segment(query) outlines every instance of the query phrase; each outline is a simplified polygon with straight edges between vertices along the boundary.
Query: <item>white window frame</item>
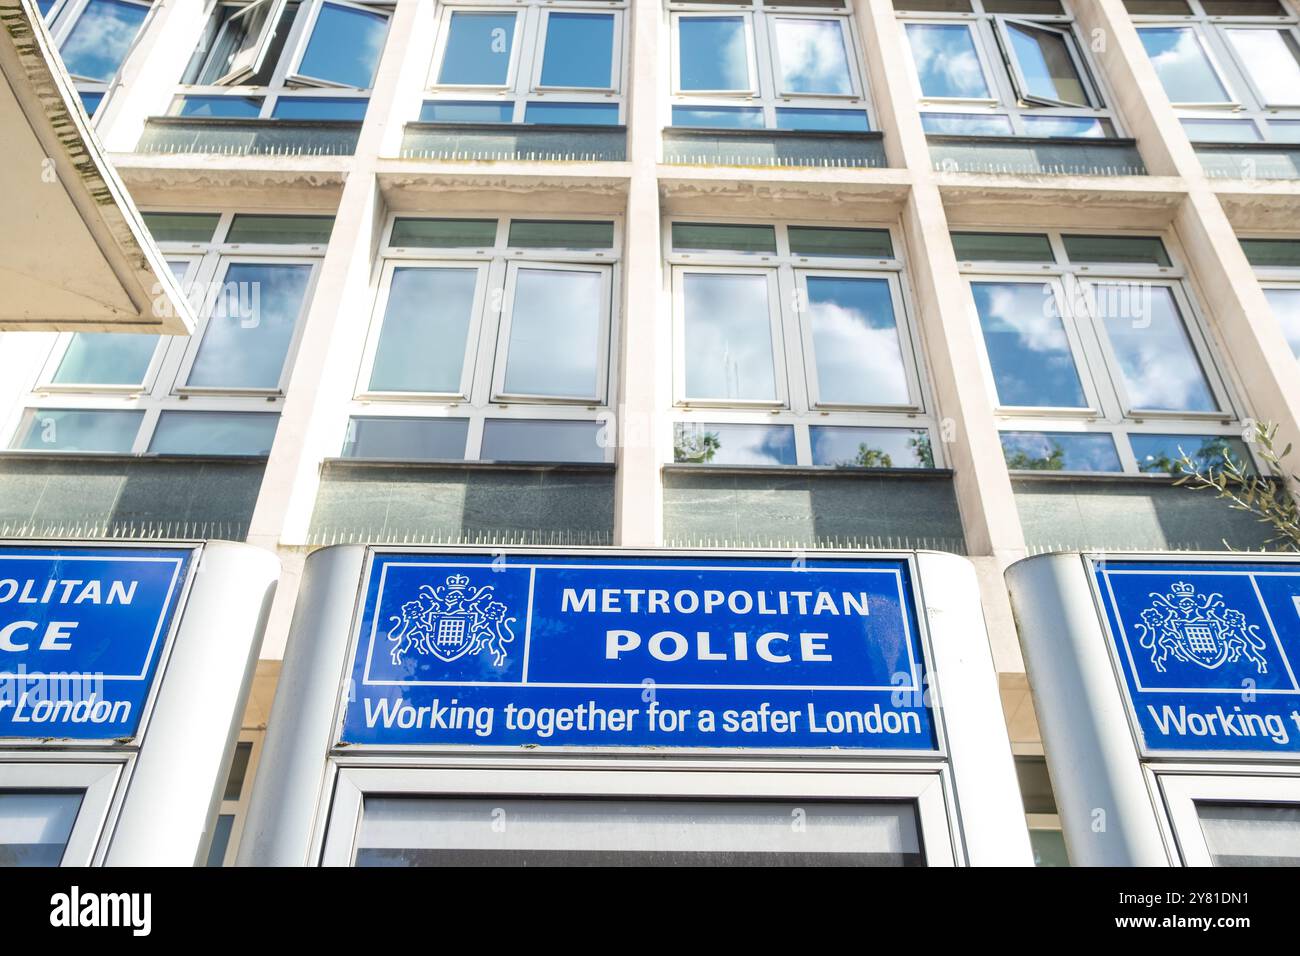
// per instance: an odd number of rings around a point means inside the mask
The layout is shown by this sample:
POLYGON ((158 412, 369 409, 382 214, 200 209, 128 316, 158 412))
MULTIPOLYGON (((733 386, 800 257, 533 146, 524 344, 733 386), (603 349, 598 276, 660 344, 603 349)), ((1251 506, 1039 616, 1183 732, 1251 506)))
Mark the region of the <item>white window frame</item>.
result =
POLYGON ((535 33, 535 50, 533 54, 533 67, 531 90, 538 93, 579 93, 589 95, 593 93, 617 94, 622 86, 623 38, 623 12, 621 8, 605 9, 578 9, 566 7, 548 7, 539 11, 540 22, 535 33), (556 13, 562 14, 573 13, 605 14, 613 16, 613 34, 609 83, 603 87, 591 87, 546 86, 542 83, 545 49, 551 16, 556 13))
POLYGON ((1009 69, 1011 81, 1019 100, 1029 103, 1053 108, 1080 109, 1098 108, 1101 103, 1087 65, 1083 59, 1075 35, 1068 25, 1030 20, 1011 16, 999 15, 994 18, 995 31, 1003 46, 1004 59, 1009 69), (1010 31, 1012 26, 1054 35, 1062 39, 1075 68, 1076 73, 1088 103, 1072 103, 1038 96, 1029 92, 1028 83, 1018 57, 1015 53, 1010 31))
MULTIPOLYGON (((55 49, 62 50, 63 45, 82 15, 94 0, 63 0, 52 7, 45 21, 55 49)), ((72 76, 75 87, 79 94, 97 93, 106 98, 117 83, 117 75, 106 81, 95 80, 72 76)), ((148 11, 123 61, 124 67, 140 37, 150 26, 154 8, 154 0, 122 0, 124 2, 143 7, 148 11)))
POLYGON ((288 0, 254 0, 222 23, 212 42, 212 49, 216 48, 225 34, 232 29, 232 24, 240 18, 251 15, 252 11, 259 6, 266 6, 269 12, 261 30, 253 39, 251 46, 247 44, 248 36, 235 53, 230 69, 212 82, 216 85, 235 85, 255 74, 263 67, 276 27, 281 19, 288 0))
POLYGON ((234 866, 240 841, 245 824, 256 772, 261 756, 262 746, 265 735, 264 731, 245 731, 240 734, 237 744, 249 744, 250 749, 242 786, 238 800, 226 800, 224 794, 225 781, 222 785, 222 797, 217 816, 229 816, 233 817, 225 852, 220 863, 222 867, 234 866))
MULTIPOLYGON (((285 50, 289 55, 287 59, 290 65, 286 72, 286 81, 333 91, 358 89, 349 86, 320 78, 307 76, 301 72, 302 62, 323 8, 328 5, 382 16, 386 19, 385 40, 392 21, 391 12, 375 5, 353 0, 305 0, 295 23, 295 30, 286 43, 285 50)), ((376 76, 384 52, 381 48, 375 67, 376 76)))
POLYGON ((367 767, 343 765, 338 768, 327 816, 322 822, 323 842, 319 862, 325 866, 351 866, 366 796, 456 797, 489 795, 504 798, 556 797, 607 800, 614 806, 631 798, 701 800, 721 798, 742 800, 791 802, 831 800, 835 801, 913 803, 926 866, 952 866, 960 863, 943 771, 894 768, 852 773, 757 771, 739 773, 710 770, 628 770, 597 772, 579 769, 552 769, 367 767))
POLYGON ((1289 774, 1278 767, 1251 773, 1241 772, 1208 774, 1156 773, 1156 777, 1169 817, 1175 851, 1185 866, 1213 867, 1212 857, 1202 829, 1196 806, 1197 802, 1240 804, 1300 804, 1300 776, 1289 774))
POLYGON ((47 791, 82 791, 82 800, 60 863, 61 867, 86 867, 95 862, 100 843, 106 831, 111 808, 124 768, 123 762, 66 762, 24 760, 20 762, 0 761, 0 792, 11 791, 27 793, 47 791))
MULTIPOLYGON (((1263 291, 1276 290, 1294 291, 1300 294, 1300 267, 1272 266, 1252 266, 1254 273, 1263 291)), ((1280 236, 1276 234, 1258 233, 1241 233, 1238 238, 1243 240, 1256 239, 1288 239, 1300 243, 1300 236, 1280 236)), ((1300 355, 1296 355, 1297 360, 1300 361, 1300 355)))

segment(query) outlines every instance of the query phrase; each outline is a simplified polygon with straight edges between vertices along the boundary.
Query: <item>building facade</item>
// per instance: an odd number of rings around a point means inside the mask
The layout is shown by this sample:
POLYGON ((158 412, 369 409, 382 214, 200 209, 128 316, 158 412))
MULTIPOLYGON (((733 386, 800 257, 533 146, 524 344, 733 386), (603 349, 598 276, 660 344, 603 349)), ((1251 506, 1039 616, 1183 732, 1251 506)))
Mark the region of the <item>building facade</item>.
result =
POLYGON ((233 539, 273 552, 283 568, 209 862, 234 861, 307 555, 331 545, 676 549, 683 552, 949 551, 972 562, 1029 827, 1040 863, 1066 860, 1004 570, 1043 551, 1163 552, 1261 548, 1269 536, 1253 521, 1172 483, 1183 451, 1205 464, 1252 457, 1255 421, 1300 436, 1300 7, 1292 0, 592 0, 308 0, 150 4, 144 0, 45 0, 40 4, 101 141, 200 317, 192 338, 9 332, 0 337, 0 533, 9 538, 233 539))

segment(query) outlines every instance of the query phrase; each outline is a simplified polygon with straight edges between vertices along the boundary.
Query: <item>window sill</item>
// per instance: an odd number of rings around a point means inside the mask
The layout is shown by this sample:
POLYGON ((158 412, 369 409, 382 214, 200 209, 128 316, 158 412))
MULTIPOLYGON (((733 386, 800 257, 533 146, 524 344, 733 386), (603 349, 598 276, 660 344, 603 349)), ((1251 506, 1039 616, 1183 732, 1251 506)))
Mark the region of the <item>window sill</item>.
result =
MULTIPOLYGON (((1078 471, 1018 470, 1009 470, 1012 481, 1040 481, 1044 482, 1061 481, 1076 482, 1083 481, 1101 484, 1160 485, 1173 485, 1184 476, 1155 473, 1122 473, 1078 471)), ((1274 478, 1266 478, 1272 481, 1279 480, 1274 478)))
POLYGON ((496 461, 449 459, 427 459, 423 460, 345 457, 330 457, 322 460, 322 470, 331 469, 353 470, 377 467, 388 468, 406 468, 416 470, 514 471, 551 472, 566 471, 591 472, 613 472, 617 466, 612 462, 554 462, 496 461))
POLYGON ((663 474, 752 475, 765 475, 799 477, 901 478, 927 480, 949 480, 956 474, 952 469, 940 468, 873 468, 849 466, 805 465, 774 466, 768 465, 728 465, 674 463, 663 465, 663 474))
POLYGON ((12 449, 0 451, 0 460, 90 461, 155 462, 208 462, 265 464, 270 458, 266 455, 202 454, 194 455, 172 454, 139 454, 114 452, 64 451, 37 451, 12 449))

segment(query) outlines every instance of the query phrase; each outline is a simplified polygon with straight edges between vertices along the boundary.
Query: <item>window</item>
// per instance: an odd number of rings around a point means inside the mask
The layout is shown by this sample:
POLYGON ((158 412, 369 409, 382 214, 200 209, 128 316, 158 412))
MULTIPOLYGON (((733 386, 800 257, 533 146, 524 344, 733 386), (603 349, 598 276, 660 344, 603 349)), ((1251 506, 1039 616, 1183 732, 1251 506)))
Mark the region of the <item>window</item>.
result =
POLYGON ((1300 239, 1268 238, 1246 238, 1239 239, 1247 258, 1254 267, 1273 314, 1280 324, 1293 353, 1300 359, 1300 239))
POLYGON ((674 436, 674 460, 680 464, 925 468, 935 467, 917 354, 903 293, 902 264, 895 253, 890 230, 803 224, 728 223, 676 220, 665 223, 666 252, 672 276, 678 420, 674 436))
POLYGON ((983 341, 989 385, 1001 420, 1003 453, 1011 470, 1173 475, 1182 456, 1218 467, 1228 455, 1249 466, 1239 415, 1216 366, 1179 268, 1160 237, 1128 234, 1108 235, 1042 233, 954 232, 953 243, 967 278, 983 341))
POLYGON ((131 51, 151 9, 151 0, 66 0, 61 4, 42 2, 39 10, 46 18, 48 28, 89 115, 93 115, 131 51))
POLYGON ((921 0, 894 0, 905 42, 913 64, 925 132, 950 135, 1106 138, 1118 135, 1115 114, 1106 106, 1095 74, 1090 69, 1067 7, 1059 0, 1016 2, 1012 0, 971 0, 967 2, 925 2, 921 0))
POLYGON ((1177 855, 1189 866, 1226 866, 1293 867, 1300 863, 1300 779, 1282 772, 1272 775, 1219 774, 1215 776, 1187 774, 1161 774, 1156 777, 1169 810, 1177 855))
POLYGON ((754 0, 748 3, 671 3, 672 47, 671 125, 678 127, 782 129, 786 130, 864 132, 870 129, 868 97, 852 15, 841 2, 788 4, 770 0, 754 0))
POLYGON ((254 0, 242 3, 218 3, 183 78, 183 86, 170 111, 179 116, 351 121, 362 120, 387 35, 390 5, 334 0, 254 0))
POLYGON ((1188 0, 1173 5, 1127 0, 1126 4, 1161 83, 1194 143, 1300 142, 1300 31, 1300 17, 1281 0, 1221 3, 1216 0, 1188 0))
POLYGON ((357 399, 343 445, 343 457, 376 459, 604 462, 609 455, 597 410, 608 404, 611 387, 612 305, 615 299, 618 223, 606 219, 428 218, 396 216, 391 223, 381 265, 374 317, 357 384, 357 399))
POLYGON ((23 867, 86 866, 103 861, 97 851, 101 836, 109 821, 110 804, 121 774, 121 763, 80 764, 34 763, 4 763, 3 783, 0 787, 0 868, 23 867))
POLYGON ((451 123, 521 123, 551 125, 618 125, 624 121, 622 89, 625 3, 566 2, 554 3, 531 0, 512 5, 464 1, 441 5, 438 34, 429 79, 429 93, 420 113, 421 121, 451 123))
POLYGON ((192 338, 134 334, 72 333, 51 337, 55 343, 10 443, 12 449, 172 456, 205 455, 260 457, 268 456, 278 421, 279 406, 319 265, 332 225, 332 217, 226 213, 146 213, 144 218, 172 270, 189 295, 201 322, 192 338))
POLYGON ((224 790, 206 861, 207 867, 233 866, 242 831, 251 789, 249 783, 255 771, 260 755, 262 732, 245 732, 236 744, 224 790))

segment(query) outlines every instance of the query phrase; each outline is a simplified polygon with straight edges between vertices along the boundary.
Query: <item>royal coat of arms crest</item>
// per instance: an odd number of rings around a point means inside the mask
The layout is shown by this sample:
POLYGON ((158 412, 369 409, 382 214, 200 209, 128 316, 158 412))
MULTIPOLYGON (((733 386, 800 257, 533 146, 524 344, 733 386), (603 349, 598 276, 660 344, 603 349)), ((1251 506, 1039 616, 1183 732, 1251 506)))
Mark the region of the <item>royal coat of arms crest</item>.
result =
POLYGON ((1167 594, 1151 592, 1152 606, 1142 611, 1137 628, 1140 633, 1140 646, 1151 652, 1151 661, 1159 672, 1165 672, 1168 658, 1210 669, 1244 658, 1254 664, 1259 674, 1267 673, 1267 661, 1264 655, 1265 641, 1258 635, 1259 627, 1247 623, 1245 615, 1239 610, 1227 608, 1220 594, 1198 595, 1192 584, 1180 581, 1173 584, 1167 594))
POLYGON ((437 587, 421 585, 414 599, 403 603, 398 614, 389 616, 391 627, 388 633, 392 662, 398 666, 409 653, 435 657, 447 663, 488 650, 496 667, 504 666, 507 655, 506 645, 515 639, 510 625, 516 621, 504 603, 495 599, 492 584, 474 588, 466 575, 453 574, 437 587))

